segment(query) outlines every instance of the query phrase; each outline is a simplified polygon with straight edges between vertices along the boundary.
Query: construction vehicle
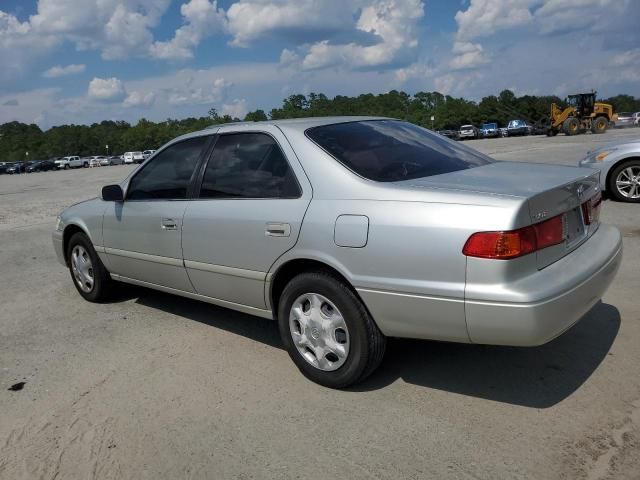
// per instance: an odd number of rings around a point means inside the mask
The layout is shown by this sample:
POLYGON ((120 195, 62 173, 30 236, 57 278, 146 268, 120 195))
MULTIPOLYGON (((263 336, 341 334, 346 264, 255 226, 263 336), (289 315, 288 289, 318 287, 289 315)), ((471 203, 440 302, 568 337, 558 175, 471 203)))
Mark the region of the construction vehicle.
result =
POLYGON ((584 93, 569 95, 567 101, 568 106, 563 109, 553 102, 551 106, 550 125, 547 131, 547 136, 555 136, 561 131, 568 135, 574 135, 584 133, 589 130, 593 133, 597 134, 606 132, 610 122, 615 122, 617 118, 612 105, 595 101, 597 92, 593 91, 590 93, 584 93))

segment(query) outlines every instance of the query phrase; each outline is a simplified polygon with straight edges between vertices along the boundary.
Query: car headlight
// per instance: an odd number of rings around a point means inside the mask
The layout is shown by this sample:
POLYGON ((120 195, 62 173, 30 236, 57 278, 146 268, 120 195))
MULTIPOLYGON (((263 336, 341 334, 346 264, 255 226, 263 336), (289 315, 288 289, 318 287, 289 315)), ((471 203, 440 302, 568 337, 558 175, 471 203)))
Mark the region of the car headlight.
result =
POLYGON ((55 228, 56 231, 62 231, 63 229, 63 223, 62 219, 60 215, 58 215, 56 219, 56 223, 55 228))

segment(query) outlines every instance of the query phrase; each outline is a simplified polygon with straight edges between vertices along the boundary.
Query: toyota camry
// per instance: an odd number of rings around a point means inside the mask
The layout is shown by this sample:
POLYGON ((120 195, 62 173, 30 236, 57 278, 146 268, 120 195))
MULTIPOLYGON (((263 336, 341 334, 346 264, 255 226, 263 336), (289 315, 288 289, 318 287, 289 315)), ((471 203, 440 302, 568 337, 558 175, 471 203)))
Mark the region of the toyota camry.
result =
POLYGON ((544 344, 567 330, 597 303, 613 279, 623 256, 620 231, 600 222, 601 196, 598 170, 530 163, 499 162, 442 136, 404 121, 369 117, 333 117, 221 125, 177 138, 164 146, 119 184, 104 186, 99 197, 69 207, 58 216, 52 242, 60 262, 67 267, 78 293, 89 302, 104 301, 119 281, 207 302, 277 321, 284 346, 299 370, 311 380, 329 387, 342 388, 362 380, 380 365, 388 336, 483 344, 529 346, 544 344))

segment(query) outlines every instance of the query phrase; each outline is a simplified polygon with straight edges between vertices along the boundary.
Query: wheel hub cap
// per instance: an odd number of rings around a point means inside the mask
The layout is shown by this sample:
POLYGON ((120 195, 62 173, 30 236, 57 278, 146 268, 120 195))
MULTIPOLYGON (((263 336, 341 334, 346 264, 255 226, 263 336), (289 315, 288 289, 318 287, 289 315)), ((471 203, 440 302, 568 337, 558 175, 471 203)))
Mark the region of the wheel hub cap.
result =
POLYGON ((328 299, 322 295, 314 293, 308 293, 300 296, 294 301, 290 311, 289 320, 290 333, 297 350, 308 363, 323 371, 334 371, 341 367, 348 357, 350 344, 348 328, 342 315, 335 305, 328 299))
POLYGON ((88 293, 93 289, 94 281, 94 274, 91 259, 86 249, 80 245, 76 245, 72 250, 71 259, 71 265, 74 278, 77 284, 82 291, 88 293))

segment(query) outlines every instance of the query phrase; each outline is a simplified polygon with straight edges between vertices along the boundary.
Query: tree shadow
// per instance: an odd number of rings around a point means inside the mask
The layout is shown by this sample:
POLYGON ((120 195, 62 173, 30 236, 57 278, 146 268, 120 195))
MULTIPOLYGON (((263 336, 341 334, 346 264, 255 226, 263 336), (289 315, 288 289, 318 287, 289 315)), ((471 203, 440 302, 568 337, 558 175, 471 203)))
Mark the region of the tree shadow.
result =
MULTIPOLYGON (((594 372, 608 353, 620 327, 620 313, 615 307, 600 302, 579 322, 561 336, 542 346, 529 348, 477 345, 390 338, 382 365, 372 376, 348 390, 358 392, 377 390, 387 386, 399 379, 411 384, 499 402, 535 408, 548 408, 562 401, 579 388, 594 372)), ((283 349, 277 323, 194 300, 170 295, 138 287, 136 303, 180 316, 263 343, 275 348, 283 349)))

